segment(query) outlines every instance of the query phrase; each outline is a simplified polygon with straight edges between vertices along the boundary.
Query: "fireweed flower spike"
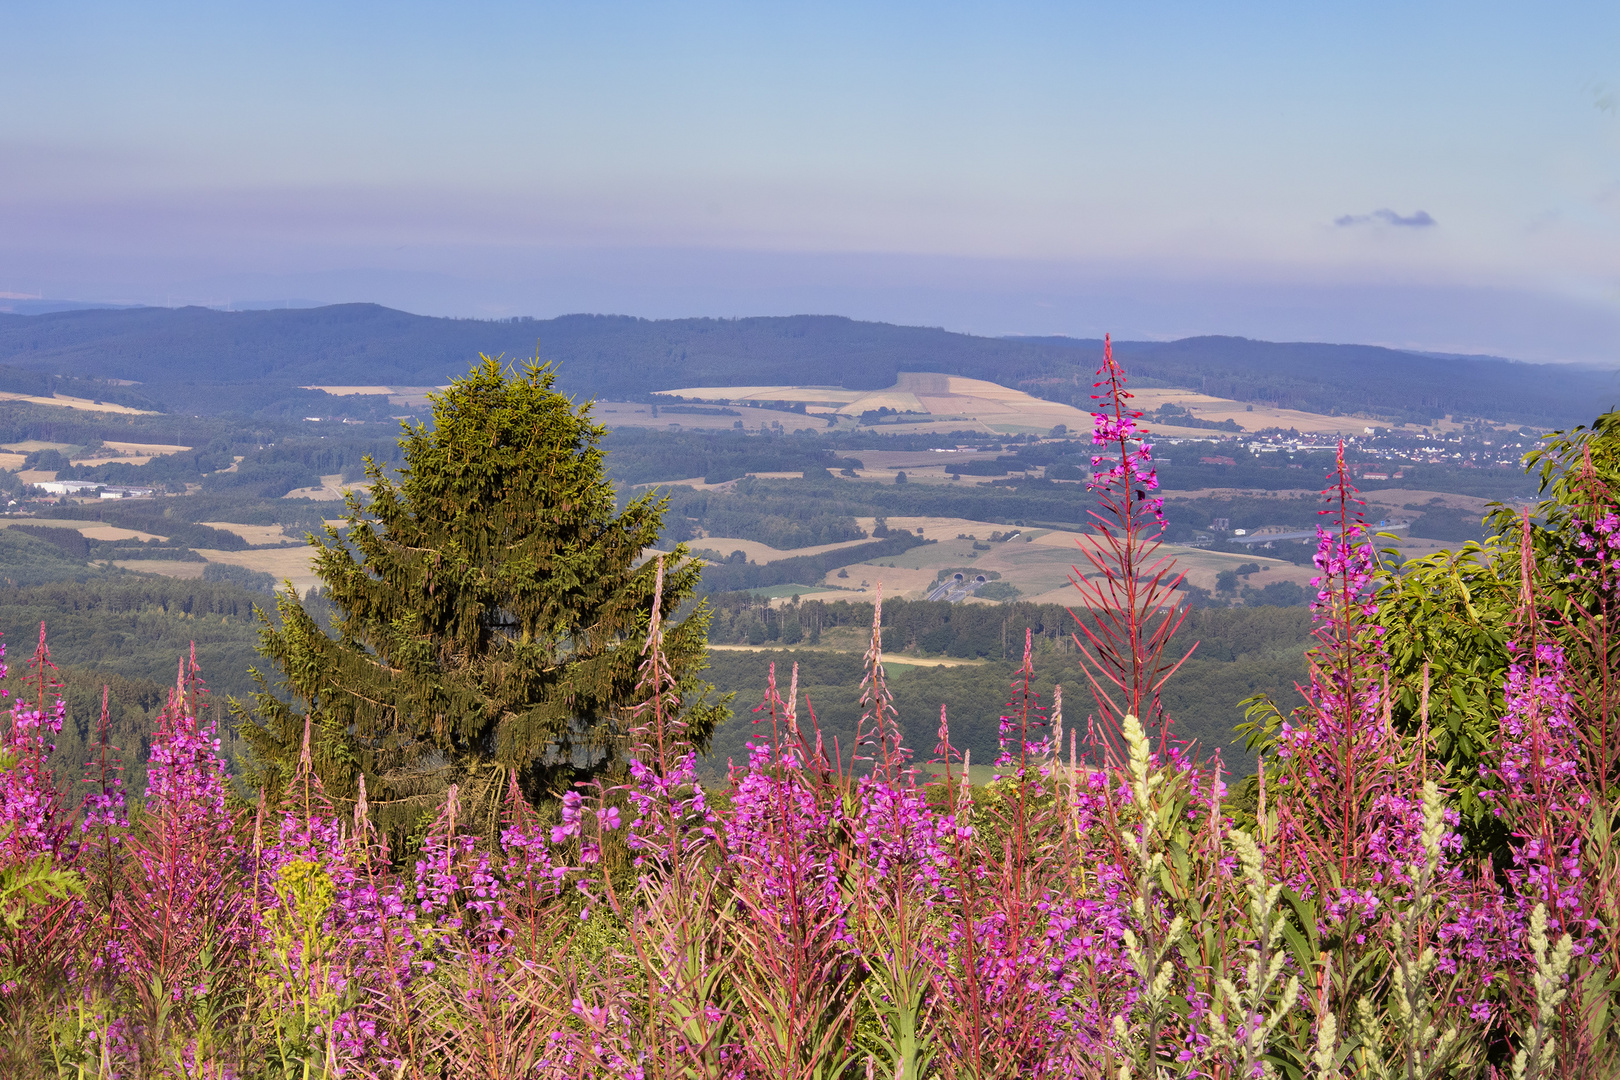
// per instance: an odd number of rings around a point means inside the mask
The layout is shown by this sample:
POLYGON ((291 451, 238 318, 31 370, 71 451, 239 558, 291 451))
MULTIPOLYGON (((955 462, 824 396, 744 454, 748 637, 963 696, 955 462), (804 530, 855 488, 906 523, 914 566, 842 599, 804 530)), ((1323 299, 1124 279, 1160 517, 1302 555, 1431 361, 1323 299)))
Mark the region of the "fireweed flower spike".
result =
MULTIPOLYGON (((69 820, 49 766, 55 738, 61 733, 66 710, 55 675, 42 622, 37 649, 28 662, 24 683, 28 700, 20 692, 12 704, 10 725, 0 749, 15 763, 0 778, 0 859, 11 866, 40 857, 55 859, 70 841, 69 820)), ((1 663, 0 678, 5 674, 1 663)))
POLYGON ((228 778, 213 718, 205 718, 206 692, 194 657, 181 660, 148 755, 147 786, 141 820, 124 845, 127 869, 123 887, 113 899, 115 947, 129 979, 148 989, 154 1008, 161 1003, 198 1023, 214 1005, 219 966, 237 962, 250 947, 252 935, 248 852, 241 845, 234 815, 227 809, 228 778))
MULTIPOLYGON (((10 724, 0 742, 0 1020, 10 1032, 18 1030, 18 1022, 35 1010, 56 1011, 71 1001, 69 982, 79 968, 96 967, 105 954, 80 961, 74 946, 105 947, 105 942, 90 944, 96 933, 80 930, 86 907, 76 896, 84 888, 79 869, 83 842, 58 791, 49 760, 66 716, 42 624, 38 644, 12 703, 10 724)), ((0 679, 6 675, 3 648, 0 644, 0 679)), ((8 1061, 0 1049, 0 1065, 8 1061)))
POLYGON ((1310 682, 1301 690, 1308 703, 1281 723, 1272 758, 1280 780, 1268 794, 1291 855, 1288 872, 1311 878, 1327 900, 1332 919, 1355 912, 1370 918, 1377 902, 1368 888, 1392 873, 1399 877, 1418 849, 1421 826, 1409 772, 1416 761, 1399 753, 1399 738, 1390 726, 1384 685, 1387 660, 1373 587, 1378 568, 1345 466, 1341 446, 1323 514, 1332 515, 1332 527, 1318 526, 1316 596, 1311 604, 1314 644, 1308 655, 1310 682))
POLYGON ((1131 408, 1124 371, 1114 359, 1110 338, 1105 338, 1104 357, 1094 387, 1093 469, 1088 488, 1097 495, 1098 510, 1089 511, 1093 536, 1080 544, 1080 557, 1087 569, 1071 568, 1070 581, 1081 595, 1083 610, 1075 612, 1076 630, 1073 636, 1096 703, 1101 745, 1092 748, 1117 764, 1125 759, 1120 730, 1125 714, 1135 715, 1157 733, 1158 753, 1167 754, 1170 743, 1168 722, 1160 704, 1160 689, 1192 652, 1173 662, 1165 653, 1170 641, 1187 616, 1176 591, 1182 580, 1170 558, 1159 555, 1165 521, 1151 446, 1135 426, 1142 413, 1131 408))

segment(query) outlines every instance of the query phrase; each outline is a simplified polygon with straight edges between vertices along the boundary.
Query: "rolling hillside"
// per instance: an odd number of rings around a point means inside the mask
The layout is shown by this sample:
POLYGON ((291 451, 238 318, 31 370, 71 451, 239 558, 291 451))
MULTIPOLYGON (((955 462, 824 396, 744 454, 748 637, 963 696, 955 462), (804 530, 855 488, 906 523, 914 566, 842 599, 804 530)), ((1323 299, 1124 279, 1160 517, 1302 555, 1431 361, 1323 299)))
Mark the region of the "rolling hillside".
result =
MULTIPOLYGON (((0 374, 66 376, 108 386, 104 401, 129 388, 173 411, 220 414, 391 407, 384 396, 337 399, 305 385, 434 386, 464 372, 480 353, 556 360, 569 393, 623 399, 676 387, 800 384, 811 370, 819 383, 866 392, 894 385, 900 372, 924 371, 993 382, 1066 404, 1085 404, 1101 342, 1062 338, 981 338, 937 329, 858 322, 837 316, 661 320, 588 315, 492 322, 421 317, 365 303, 311 309, 229 312, 200 308, 66 311, 35 315, 0 314, 0 374)), ((1322 413, 1357 412, 1417 421, 1450 414, 1552 426, 1583 422, 1620 399, 1616 372, 1485 358, 1434 357, 1370 346, 1272 343, 1206 337, 1166 343, 1120 342, 1117 349, 1139 385, 1180 387, 1211 395, 1322 413)))

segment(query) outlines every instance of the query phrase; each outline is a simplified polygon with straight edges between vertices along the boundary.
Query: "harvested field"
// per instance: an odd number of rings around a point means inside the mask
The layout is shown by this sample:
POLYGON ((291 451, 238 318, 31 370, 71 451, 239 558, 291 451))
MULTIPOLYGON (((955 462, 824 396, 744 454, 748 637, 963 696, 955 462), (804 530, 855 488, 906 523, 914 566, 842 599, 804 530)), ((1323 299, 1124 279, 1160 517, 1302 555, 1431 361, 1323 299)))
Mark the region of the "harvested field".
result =
POLYGON ((275 545, 284 545, 301 541, 301 537, 290 536, 283 527, 271 525, 247 525, 228 522, 206 521, 199 524, 235 534, 254 546, 275 545))
POLYGON ((292 499, 299 498, 317 501, 342 501, 349 490, 365 486, 363 481, 345 484, 341 474, 321 475, 321 482, 320 486, 294 489, 286 493, 283 498, 292 499))
POLYGON ((165 541, 166 537, 98 522, 78 519, 12 518, 0 519, 0 528, 16 525, 71 529, 79 532, 89 539, 105 541, 127 540, 131 539, 145 542, 154 540, 165 541))
POLYGON ((723 556, 729 556, 735 549, 744 551, 749 562, 762 564, 802 556, 814 555, 869 543, 871 539, 859 539, 792 549, 777 549, 756 541, 735 538, 710 536, 688 541, 689 547, 717 550, 723 556))
POLYGON ((290 547, 270 548, 242 551, 223 551, 211 549, 193 549, 209 562, 234 565, 269 573, 279 581, 290 578, 294 587, 300 594, 321 583, 312 566, 315 549, 304 545, 290 547))
POLYGON ((38 405, 126 415, 158 415, 150 411, 136 409, 120 405, 101 403, 88 399, 65 396, 46 397, 8 392, 0 392, 0 401, 14 401, 38 405))

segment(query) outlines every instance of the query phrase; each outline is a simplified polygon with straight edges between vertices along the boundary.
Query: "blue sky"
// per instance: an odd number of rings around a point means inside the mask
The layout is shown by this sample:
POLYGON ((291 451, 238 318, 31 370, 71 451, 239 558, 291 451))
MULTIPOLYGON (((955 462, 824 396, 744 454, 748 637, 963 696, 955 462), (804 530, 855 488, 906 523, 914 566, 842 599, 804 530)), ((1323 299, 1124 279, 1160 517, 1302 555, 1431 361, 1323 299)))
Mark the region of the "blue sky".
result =
POLYGON ((652 316, 828 312, 986 332, 1170 337, 1203 332, 1354 341, 1607 363, 1620 358, 1620 10, 1598 4, 890 3, 215 3, 0 6, 0 295, 158 303, 373 300, 431 314, 545 315, 589 309, 652 316))

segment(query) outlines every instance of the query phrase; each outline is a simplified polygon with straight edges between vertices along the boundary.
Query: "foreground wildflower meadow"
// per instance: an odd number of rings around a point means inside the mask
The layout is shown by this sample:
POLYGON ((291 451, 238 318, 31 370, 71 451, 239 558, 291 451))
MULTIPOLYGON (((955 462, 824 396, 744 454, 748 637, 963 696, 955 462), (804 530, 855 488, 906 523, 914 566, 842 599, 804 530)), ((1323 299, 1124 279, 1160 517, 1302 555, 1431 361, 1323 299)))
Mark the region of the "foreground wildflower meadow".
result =
POLYGON ((826 746, 795 678, 771 678, 748 761, 720 785, 701 784, 656 613, 646 627, 627 775, 565 792, 542 813, 513 792, 494 833, 467 824, 452 787, 429 828, 403 841, 375 828, 366 801, 328 798, 306 760, 280 799, 239 803, 205 712, 202 675, 185 660, 150 750, 148 790, 127 807, 111 746, 86 782, 51 775, 51 738, 64 721, 43 632, 5 735, 0 814, 0 1074, 7 1077, 752 1078, 791 1080, 1057 1077, 1609 1077, 1620 1071, 1614 1000, 1620 985, 1620 719, 1615 716, 1620 527, 1609 488, 1620 421, 1549 440, 1539 459, 1550 500, 1486 545, 1394 572, 1375 552, 1342 467, 1326 494, 1307 705, 1288 717, 1256 701, 1248 727, 1262 767, 1244 780, 1177 739, 1157 693, 1183 658, 1165 653, 1179 620, 1150 446, 1140 443, 1121 373, 1109 356, 1100 374, 1095 437, 1096 546, 1079 550, 1075 631, 1092 683, 1044 702, 1031 690, 1032 651, 1009 691, 995 782, 972 787, 942 711, 933 748, 908 751, 885 687, 877 608, 857 747, 826 746))

